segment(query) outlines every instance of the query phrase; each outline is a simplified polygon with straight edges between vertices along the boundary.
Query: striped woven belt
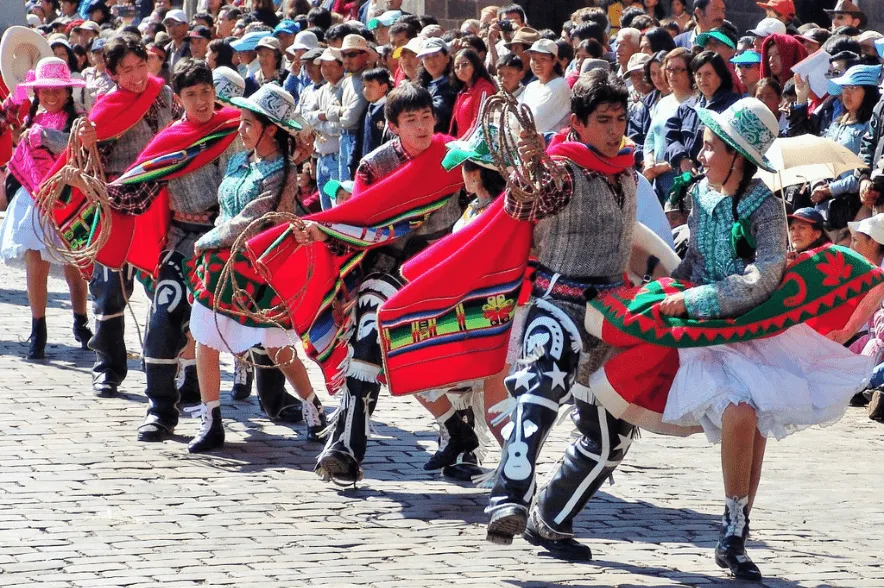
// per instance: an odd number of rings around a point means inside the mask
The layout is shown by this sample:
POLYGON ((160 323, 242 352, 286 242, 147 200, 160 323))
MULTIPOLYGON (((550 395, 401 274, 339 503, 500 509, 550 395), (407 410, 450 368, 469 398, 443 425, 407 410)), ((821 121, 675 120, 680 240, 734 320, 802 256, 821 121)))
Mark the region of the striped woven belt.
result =
POLYGON ((210 225, 213 224, 213 219, 214 213, 210 212, 200 213, 187 213, 179 211, 173 211, 173 220, 184 223, 195 224, 206 224, 210 225))
POLYGON ((533 286, 533 294, 537 297, 549 296, 555 299, 581 304, 585 304, 587 300, 595 297, 599 290, 607 290, 616 288, 624 284, 622 276, 572 278, 557 274, 544 267, 540 266, 537 271, 533 286))

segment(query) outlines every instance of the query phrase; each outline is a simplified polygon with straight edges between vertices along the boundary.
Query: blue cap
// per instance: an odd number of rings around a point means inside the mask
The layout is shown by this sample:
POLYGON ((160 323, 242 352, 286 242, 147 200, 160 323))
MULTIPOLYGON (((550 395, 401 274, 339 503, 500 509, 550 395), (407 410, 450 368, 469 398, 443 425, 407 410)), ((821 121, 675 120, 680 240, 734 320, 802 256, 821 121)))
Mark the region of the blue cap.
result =
POLYGON ((367 24, 367 28, 370 30, 374 30, 380 26, 390 27, 398 21, 402 16, 402 10, 388 10, 379 16, 370 20, 367 24))
POLYGON ((272 35, 272 33, 265 31, 257 31, 245 35, 239 40, 230 44, 235 51, 252 51, 256 50, 257 43, 264 38, 272 35))
POLYGON ((877 52, 881 58, 884 58, 884 39, 879 39, 874 42, 875 49, 876 47, 877 52))
POLYGON ((821 212, 811 207, 806 207, 795 210, 793 214, 787 216, 790 219, 794 219, 802 221, 812 225, 819 229, 823 229, 825 224, 825 220, 821 212))
POLYGON ((834 96, 841 95, 843 86, 878 86, 879 80, 882 70, 882 66, 864 65, 855 65, 847 70, 842 76, 829 80, 829 94, 834 96))
POLYGON ((274 37, 275 36, 280 33, 292 34, 293 35, 297 34, 300 30, 300 26, 295 22, 288 19, 284 19, 274 28, 273 33, 274 37))
POLYGON ((746 50, 737 55, 730 60, 731 63, 735 65, 749 65, 760 64, 762 60, 760 53, 750 50, 746 50))
POLYGON ((105 39, 98 36, 93 42, 90 48, 90 52, 95 52, 102 51, 105 45, 105 39))

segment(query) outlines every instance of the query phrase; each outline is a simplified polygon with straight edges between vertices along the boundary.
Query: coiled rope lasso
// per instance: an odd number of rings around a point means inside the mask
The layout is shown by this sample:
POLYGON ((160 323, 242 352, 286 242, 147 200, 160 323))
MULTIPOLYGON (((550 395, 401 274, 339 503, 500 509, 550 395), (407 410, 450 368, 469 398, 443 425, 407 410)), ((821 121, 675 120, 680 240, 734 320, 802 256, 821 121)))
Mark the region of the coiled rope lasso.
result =
POLYGON ((479 117, 484 139, 492 156, 495 166, 506 178, 509 194, 519 202, 528 203, 535 201, 550 184, 561 190, 563 183, 561 175, 554 173, 555 167, 550 156, 546 154, 543 137, 537 133, 536 126, 532 112, 527 105, 519 103, 515 97, 504 89, 502 80, 498 79, 499 92, 486 98, 482 105, 479 117), (529 160, 523 162, 519 147, 521 138, 519 131, 524 135, 524 141, 528 144, 533 155, 529 160))

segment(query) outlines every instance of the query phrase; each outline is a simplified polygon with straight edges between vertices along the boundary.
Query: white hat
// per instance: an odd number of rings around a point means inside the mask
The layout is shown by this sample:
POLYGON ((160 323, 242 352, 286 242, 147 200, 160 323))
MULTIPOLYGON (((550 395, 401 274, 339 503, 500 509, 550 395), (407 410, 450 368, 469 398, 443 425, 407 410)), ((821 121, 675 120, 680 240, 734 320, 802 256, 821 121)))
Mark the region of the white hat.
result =
POLYGON ((749 161, 765 171, 774 172, 772 165, 764 155, 769 149, 779 134, 779 122, 767 106, 759 100, 750 97, 739 100, 721 113, 699 107, 695 109, 702 123, 723 141, 735 149, 749 161))
POLYGON ((557 58, 558 56, 558 47, 555 41, 547 39, 540 39, 535 41, 527 52, 532 53, 538 53, 551 55, 557 58))
POLYGON ((174 20, 180 23, 187 23, 188 20, 184 11, 179 9, 174 9, 169 11, 168 11, 163 19, 164 23, 169 20, 174 20))
POLYGON ((302 31, 296 34, 293 44, 288 49, 292 51, 301 50, 310 50, 319 46, 318 37, 311 31, 302 31))
POLYGON ((370 53, 375 52, 369 45, 366 39, 360 35, 354 34, 349 34, 344 37, 340 50, 343 51, 353 50, 364 51, 370 53))
POLYGON ((417 54, 417 58, 423 58, 434 54, 438 52, 448 52, 448 45, 440 38, 434 37, 425 40, 422 45, 420 50, 417 54))
POLYGON ((884 212, 857 222, 848 222, 848 226, 851 231, 863 233, 871 238, 878 243, 884 245, 884 212))
POLYGON ((248 98, 242 97, 235 97, 230 99, 230 103, 235 106, 265 116, 274 124, 291 134, 295 134, 303 128, 295 119, 296 104, 292 96, 276 84, 266 84, 248 98))
POLYGON ((228 66, 219 66, 212 71, 213 83, 215 87, 217 101, 226 102, 235 97, 243 97, 245 90, 245 82, 240 74, 228 66))
POLYGON ((402 52, 406 50, 410 51, 416 55, 419 55, 423 47, 424 40, 419 37, 416 37, 411 39, 403 46, 397 49, 393 53, 393 58, 396 59, 400 58, 402 52))
POLYGON ((29 71, 34 70, 40 59, 47 57, 53 57, 53 53, 47 41, 41 34, 34 30, 23 26, 10 26, 3 34, 0 44, 0 74, 10 93, 14 93, 18 84, 24 82, 29 71))
POLYGON ((749 33, 761 38, 765 38, 773 34, 787 34, 787 28, 785 24, 776 18, 765 18, 759 22, 755 29, 750 30, 749 33))
POLYGON ((341 54, 341 50, 336 48, 331 47, 327 47, 323 52, 321 56, 314 61, 315 64, 319 64, 324 61, 335 61, 342 62, 343 58, 341 54))
POLYGON ((26 20, 29 27, 35 28, 41 26, 42 23, 40 17, 35 14, 29 14, 26 16, 26 20))
POLYGON ((643 70, 645 65, 653 58, 649 55, 644 53, 634 53, 629 59, 627 64, 626 73, 631 73, 643 70))
POLYGON ((73 28, 73 30, 81 30, 85 29, 96 33, 96 34, 100 34, 101 30, 97 22, 87 20, 81 24, 73 28))

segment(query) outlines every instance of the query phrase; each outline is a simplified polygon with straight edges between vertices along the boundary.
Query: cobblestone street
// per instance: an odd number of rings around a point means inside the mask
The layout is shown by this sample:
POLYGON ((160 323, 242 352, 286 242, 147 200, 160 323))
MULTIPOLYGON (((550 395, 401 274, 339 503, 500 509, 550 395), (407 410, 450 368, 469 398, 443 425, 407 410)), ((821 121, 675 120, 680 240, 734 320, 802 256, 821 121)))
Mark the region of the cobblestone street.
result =
MULTIPOLYGON (((432 419, 413 399, 383 396, 374 417, 380 434, 370 442, 363 481, 356 490, 341 491, 320 481, 312 470, 320 446, 306 442, 304 425, 284 426, 271 423, 260 411, 254 393, 245 403, 230 400, 231 361, 226 356, 222 408, 228 435, 225 451, 210 455, 188 456, 185 444, 199 427, 198 420, 183 418, 175 439, 156 445, 134 441, 145 410, 144 377, 134 359, 119 398, 99 399, 90 394, 91 352, 79 350, 71 334, 71 313, 65 282, 50 279, 48 358, 42 362, 23 361, 30 324, 23 271, 0 266, 0 374, 0 586, 83 587, 118 586, 239 586, 260 588, 306 586, 505 586, 519 588, 547 586, 735 586, 711 558, 723 505, 718 449, 699 436, 683 439, 644 434, 635 444, 613 480, 578 519, 577 537, 592 548, 595 560, 585 564, 563 563, 545 556, 519 538, 508 548, 484 542, 486 490, 450 482, 421 469, 436 444, 432 419)), ((753 517, 749 551, 766 577, 765 586, 884 587, 884 426, 868 420, 863 409, 852 408, 837 426, 807 431, 769 445, 764 477, 753 517)), ((544 449, 540 472, 543 476, 563 450, 573 426, 568 420, 556 430, 544 449)), ((143 328, 148 305, 138 285, 132 308, 143 328)), ((131 315, 126 315, 129 350, 141 351, 131 315)), ((321 396, 329 410, 334 404, 323 391, 321 396)), ((319 384, 318 370, 311 365, 311 377, 319 384)), ((493 462, 499 450, 488 451, 493 462)))

